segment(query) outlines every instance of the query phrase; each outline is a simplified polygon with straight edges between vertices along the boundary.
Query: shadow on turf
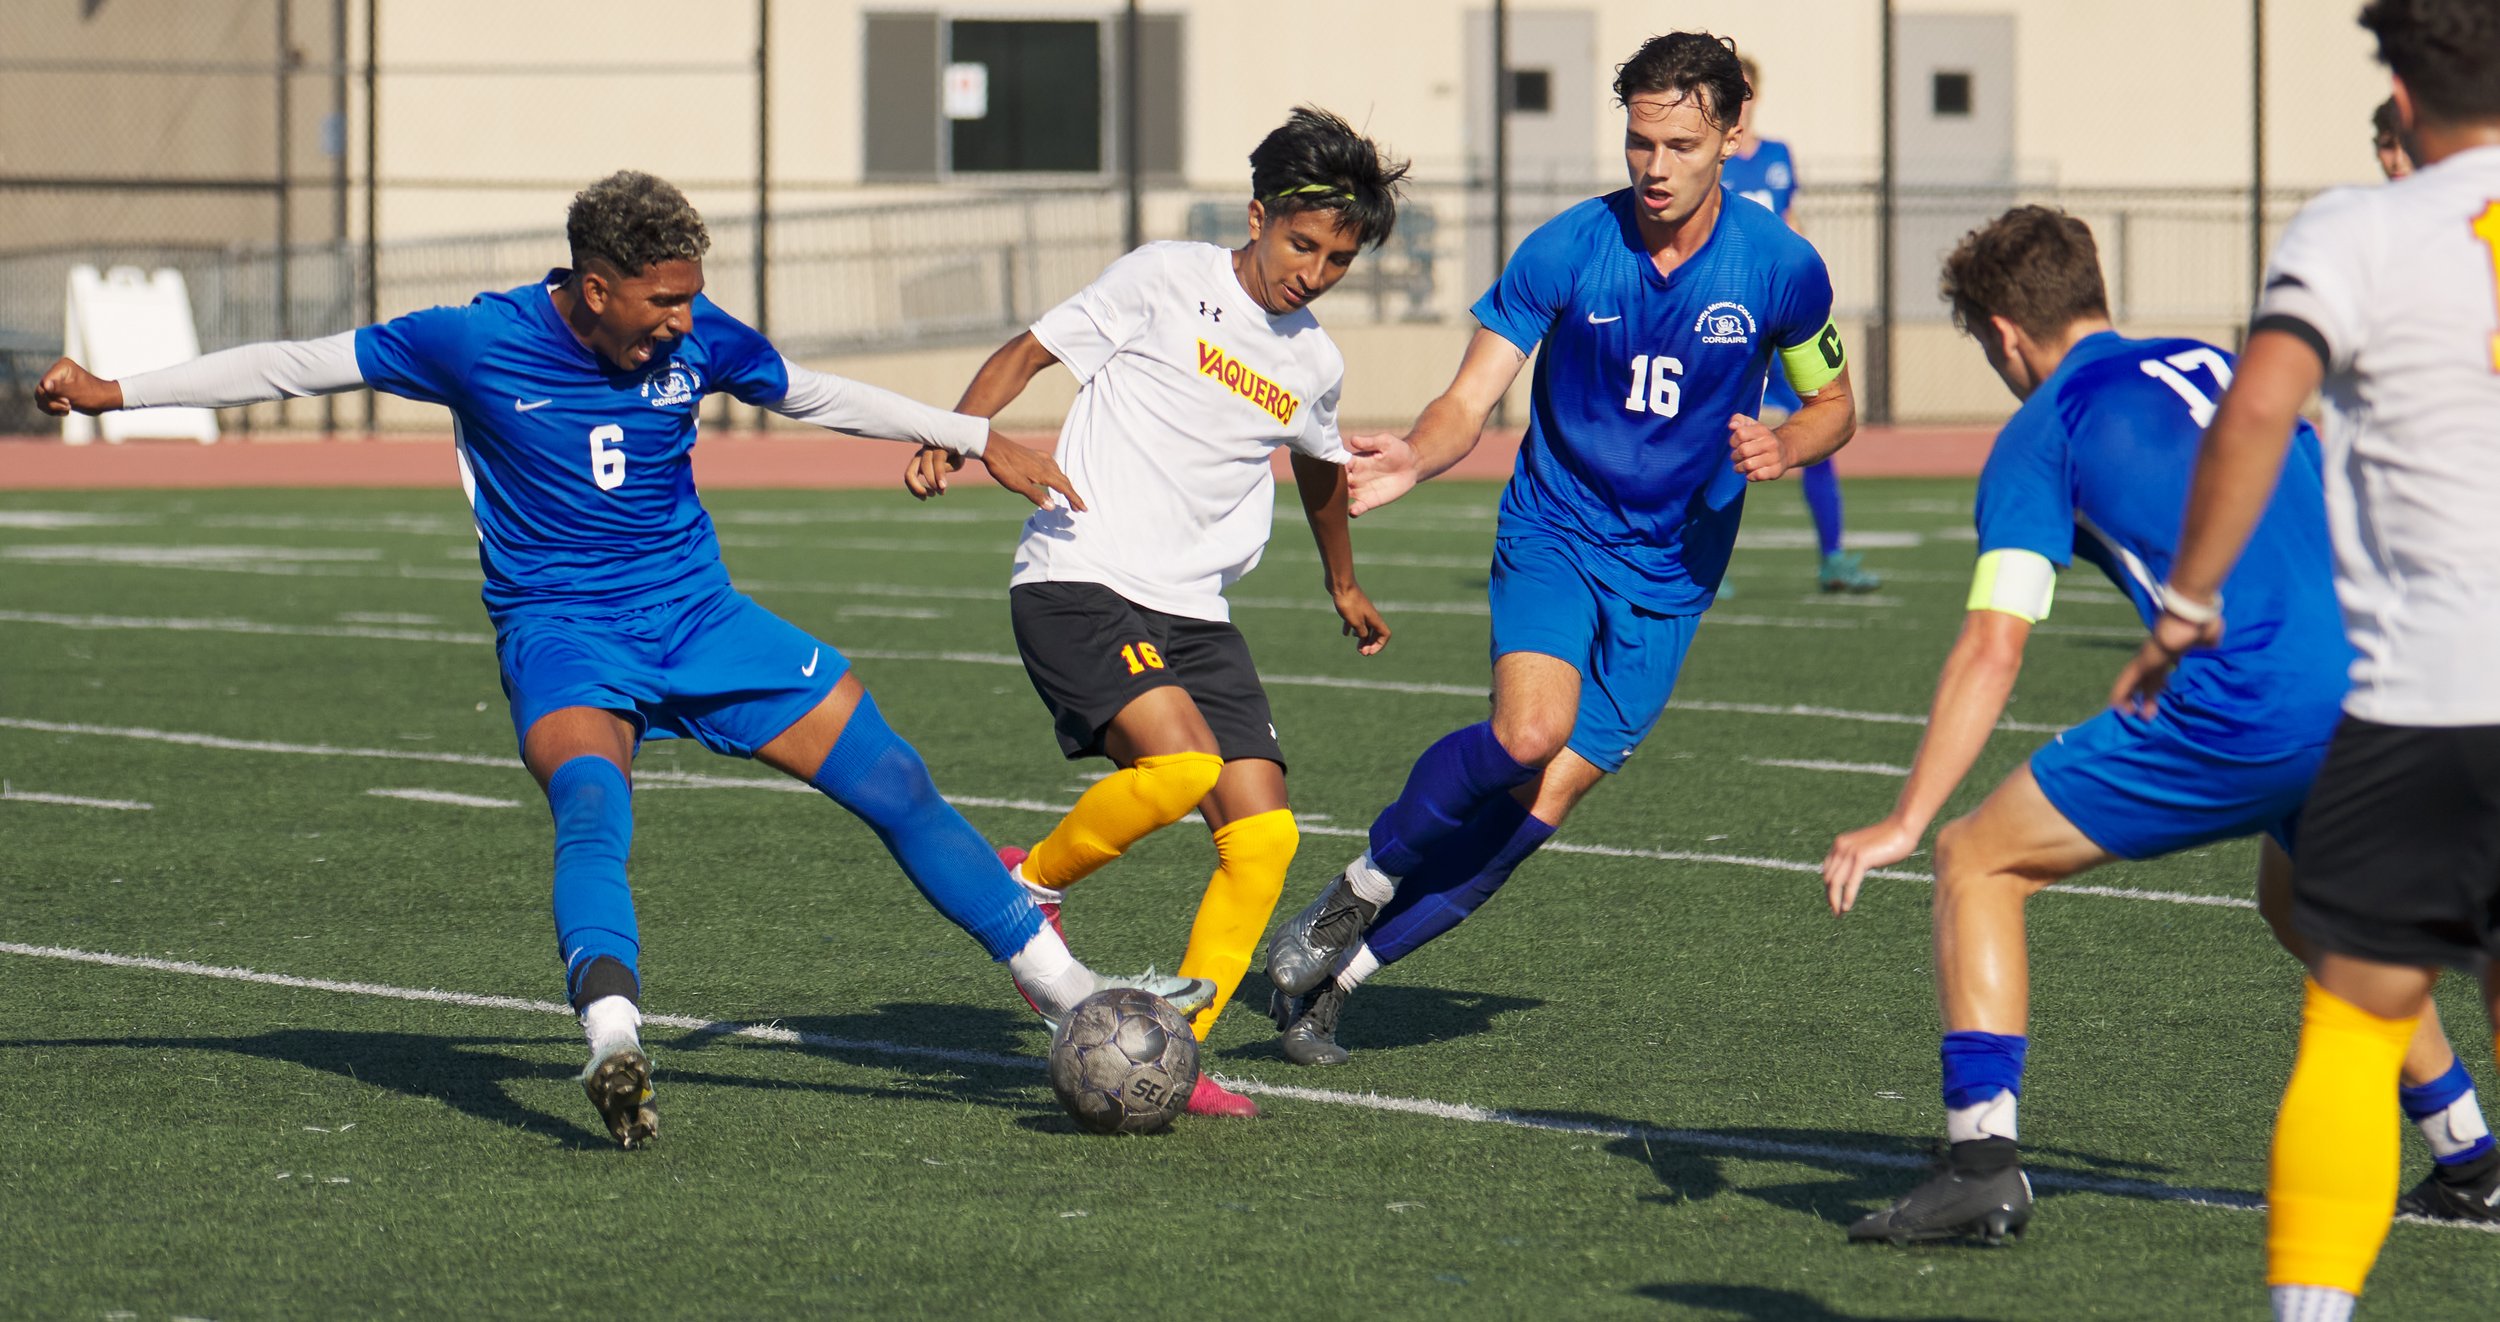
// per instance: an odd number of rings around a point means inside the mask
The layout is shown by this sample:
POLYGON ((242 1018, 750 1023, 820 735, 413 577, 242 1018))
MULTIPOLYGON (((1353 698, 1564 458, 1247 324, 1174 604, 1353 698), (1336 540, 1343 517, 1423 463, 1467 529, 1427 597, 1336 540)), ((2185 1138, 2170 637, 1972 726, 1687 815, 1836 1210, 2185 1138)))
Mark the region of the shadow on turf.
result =
MULTIPOLYGON (((1352 1000, 1340 1026, 1337 1040, 1350 1051, 1412 1047, 1487 1033, 1498 1015, 1540 1007, 1542 999, 1391 983, 1364 987, 1359 998, 1352 1000)), ((1282 1059, 1273 1039, 1227 1049, 1222 1055, 1236 1059, 1282 1059)), ((1250 1002, 1254 1012, 1264 1015, 1268 988, 1255 972, 1243 989, 1242 1001, 1250 1002)))
MULTIPOLYGON (((1802 1293, 1766 1287, 1702 1283, 1659 1283, 1638 1287, 1632 1293, 1642 1298, 1709 1310, 1758 1322, 1872 1322, 1872 1315, 1840 1312, 1802 1293)), ((1938 1316, 1926 1322, 1991 1322, 1968 1315, 1938 1316)))

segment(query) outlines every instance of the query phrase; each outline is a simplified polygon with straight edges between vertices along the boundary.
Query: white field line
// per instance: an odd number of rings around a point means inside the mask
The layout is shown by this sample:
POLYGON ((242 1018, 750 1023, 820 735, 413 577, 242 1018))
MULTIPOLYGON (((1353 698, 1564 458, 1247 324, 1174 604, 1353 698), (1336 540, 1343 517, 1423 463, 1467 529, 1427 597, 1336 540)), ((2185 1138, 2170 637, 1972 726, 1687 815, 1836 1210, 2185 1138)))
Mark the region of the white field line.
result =
MULTIPOLYGON (((1459 1103, 1318 1089, 1219 1075, 1224 1085, 1249 1094, 1465 1123, 1488 1124, 1533 1131, 1661 1144, 1764 1161, 1832 1162, 1892 1169, 1922 1169, 1930 1163, 1925 1156, 1827 1145, 1795 1143, 1693 1130, 1591 1122, 1459 1103)), ((574 1017, 569 1005, 521 998, 286 975, 249 969, 1 941, 0 954, 378 998, 574 1017)), ((1039 1072, 1047 1062, 1033 1057, 874 1040, 847 1039, 764 1024, 748 1024, 648 1013, 642 1022, 693 1033, 845 1052, 1039 1072)), ((2160 1202, 2243 1211, 2264 1209, 2261 1197, 2244 1192, 2036 1169, 2028 1172, 2036 1185, 2160 1202)), ((2422 1225, 2500 1233, 2500 1227, 2402 1217, 2422 1225)))
POLYGON ((1898 778, 1908 776, 1910 769, 1892 764, 1837 761, 1809 759, 1745 758, 1746 762, 1760 766, 1828 772, 1884 776, 1898 778))
MULTIPOLYGON (((520 769, 519 759, 481 755, 243 740, 202 734, 0 717, 0 729, 130 739, 230 751, 291 755, 332 756, 520 769)), ((1798 873, 1820 873, 1819 862, 1725 853, 1637 848, 1559 841, 1544 846, 1550 852, 1669 862, 1714 864, 1798 873)), ((693 772, 637 770, 635 784, 644 789, 715 789, 814 794, 813 788, 789 777, 728 776, 693 772)), ((2058 885, 2049 893, 2228 908, 2255 908, 2254 901, 2238 897, 2088 885, 2058 885)), ((1026 799, 949 794, 944 798, 959 807, 1064 815, 1073 805, 1026 799)), ((1361 838, 1365 829, 1304 823, 1301 831, 1314 836, 1361 838)), ((1870 877, 1928 883, 1927 874, 1897 869, 1875 869, 1870 877)))
POLYGON ((521 801, 419 788, 373 788, 365 792, 370 796, 433 804, 483 809, 509 809, 523 807, 521 801))
POLYGON ((14 789, 5 782, 0 782, 0 801, 23 802, 62 806, 83 807, 125 811, 150 811, 155 805, 146 802, 100 798, 14 789))

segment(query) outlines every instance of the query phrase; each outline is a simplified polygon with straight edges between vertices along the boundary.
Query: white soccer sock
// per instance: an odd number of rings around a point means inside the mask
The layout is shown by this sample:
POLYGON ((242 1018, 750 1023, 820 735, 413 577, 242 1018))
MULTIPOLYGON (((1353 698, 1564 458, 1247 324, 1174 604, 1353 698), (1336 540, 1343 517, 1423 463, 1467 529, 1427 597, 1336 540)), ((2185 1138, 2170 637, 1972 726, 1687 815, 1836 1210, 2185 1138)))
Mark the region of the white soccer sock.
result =
POLYGON ((2445 1159, 2470 1150, 2490 1133, 2475 1092, 2469 1089, 2444 1109, 2415 1121, 2436 1159, 2445 1159))
POLYGON ((1358 946, 1344 958, 1334 976, 1334 983, 1341 992, 1351 994, 1364 981, 1381 967, 1381 962, 1366 942, 1358 946))
POLYGON ((1947 1125, 1949 1141, 1957 1143, 1990 1138, 2017 1139, 2017 1099, 2011 1091, 2004 1091, 1982 1102, 1948 1110, 1947 1125))
POLYGON ((1037 905, 1063 903, 1064 891, 1039 884, 1029 879, 1025 874, 1023 864, 1020 862, 1010 870, 1009 876, 1021 886, 1030 899, 1037 905))
POLYGON ((1056 1019, 1094 993, 1098 982, 1093 972, 1075 959, 1059 934, 1045 922, 1025 947, 1006 960, 1016 985, 1035 1002, 1044 1014, 1056 1019))
POLYGON ((1386 905, 1394 895, 1398 879, 1384 872, 1375 863, 1370 852, 1367 848, 1358 858, 1346 868, 1344 875, 1349 887, 1355 895, 1375 906, 1386 905))
POLYGON ((593 1000, 578 1016, 594 1058, 608 1048, 619 1043, 638 1044, 638 1030, 642 1018, 634 1002, 623 995, 609 995, 593 1000))
POLYGON ((2270 1291, 2275 1322, 2349 1322, 2357 1301, 2355 1296, 2331 1287, 2307 1285, 2274 1285, 2270 1291))

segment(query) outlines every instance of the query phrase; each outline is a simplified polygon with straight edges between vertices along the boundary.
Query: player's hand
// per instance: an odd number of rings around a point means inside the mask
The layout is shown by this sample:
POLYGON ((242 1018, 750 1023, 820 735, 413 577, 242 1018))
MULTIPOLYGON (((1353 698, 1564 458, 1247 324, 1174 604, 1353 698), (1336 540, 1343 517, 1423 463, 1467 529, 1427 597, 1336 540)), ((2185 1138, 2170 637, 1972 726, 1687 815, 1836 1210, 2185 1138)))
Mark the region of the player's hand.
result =
POLYGON ((1357 517, 1397 500, 1417 484, 1415 451, 1404 437, 1390 432, 1345 436, 1342 440, 1353 457, 1347 466, 1350 517, 1357 517))
POLYGON ((963 457, 941 447, 924 445, 908 463, 904 475, 904 486, 915 498, 926 500, 934 496, 943 495, 947 488, 949 474, 960 469, 964 462, 963 457))
POLYGON ((1836 837, 1821 868, 1831 911, 1836 917, 1852 909, 1868 871, 1902 861, 1917 851, 1921 833, 1894 816, 1836 837))
POLYGON ((1770 481, 1782 477, 1795 466, 1789 447, 1775 430, 1765 426, 1757 418, 1737 413, 1729 419, 1729 439, 1735 468, 1750 481, 1770 481))
POLYGON ((1357 639, 1359 654, 1366 656, 1376 655, 1391 638, 1391 630, 1365 591, 1358 585, 1349 585, 1331 591, 1332 602, 1342 622, 1343 635, 1357 639))
POLYGON ((119 382, 98 377, 70 358, 58 358, 44 373, 36 386, 36 402, 43 412, 53 416, 65 416, 73 411, 91 415, 119 409, 123 406, 123 394, 119 382))
POLYGON ((2110 693, 2110 706, 2149 719, 2158 711, 2158 698, 2185 652, 2197 648, 2214 646, 2221 641, 2225 621, 2219 617, 2200 625, 2165 612, 2156 618, 2149 638, 2122 670, 2110 693))
POLYGON ((1072 510, 1083 512, 1088 508, 1051 455, 1018 444, 993 431, 980 458, 992 478, 1002 486, 1024 497, 1040 508, 1051 508, 1053 491, 1065 497, 1072 510))

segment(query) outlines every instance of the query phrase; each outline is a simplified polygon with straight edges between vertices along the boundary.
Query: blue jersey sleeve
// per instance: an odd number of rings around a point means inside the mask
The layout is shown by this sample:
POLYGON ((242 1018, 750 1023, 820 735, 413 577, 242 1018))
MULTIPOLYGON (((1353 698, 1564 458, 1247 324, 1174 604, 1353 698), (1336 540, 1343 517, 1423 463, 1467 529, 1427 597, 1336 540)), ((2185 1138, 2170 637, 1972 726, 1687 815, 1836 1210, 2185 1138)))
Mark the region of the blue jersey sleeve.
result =
POLYGON ((695 333, 704 345, 711 373, 706 390, 726 393, 748 405, 765 406, 781 401, 789 392, 789 381, 784 358, 765 336, 712 303, 707 297, 698 294, 695 304, 695 333))
POLYGON ((1588 243, 1577 233, 1584 219, 1585 203, 1540 226, 1515 251, 1492 287, 1470 309, 1481 325, 1508 340, 1524 354, 1533 354, 1570 301, 1577 280, 1588 259, 1588 243))
POLYGON ((2035 552, 2062 568, 2073 558, 2075 506, 2069 470, 2069 438, 2054 409, 2044 406, 2020 409, 1998 435, 1980 478, 1975 511, 1979 554, 2008 549, 2035 552))
POLYGON ((1774 348, 1786 350, 1812 343, 1832 320, 1834 293, 1828 270, 1818 251, 1798 237, 1780 264, 1779 300, 1770 328, 1774 348))
POLYGON ((359 370, 368 386, 384 392, 429 403, 449 405, 457 403, 476 352, 476 339, 471 333, 472 307, 437 307, 410 313, 383 323, 361 328, 355 333, 354 345, 359 370))

